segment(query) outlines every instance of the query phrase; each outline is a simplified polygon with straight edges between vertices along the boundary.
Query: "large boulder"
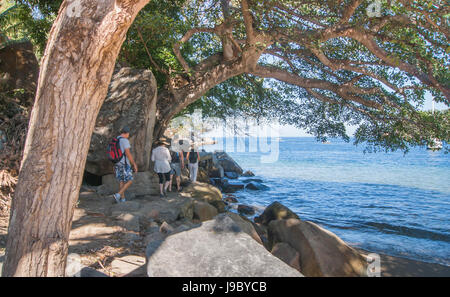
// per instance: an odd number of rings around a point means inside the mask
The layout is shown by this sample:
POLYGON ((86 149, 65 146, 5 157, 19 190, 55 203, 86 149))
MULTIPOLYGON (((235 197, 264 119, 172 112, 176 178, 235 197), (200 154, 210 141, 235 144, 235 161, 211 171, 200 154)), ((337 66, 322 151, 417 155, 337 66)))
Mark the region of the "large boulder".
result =
POLYGON ((217 209, 213 206, 207 202, 195 201, 194 204, 194 218, 199 220, 202 221, 206 221, 210 220, 215 217, 218 213, 217 209))
POLYGON ((299 219, 298 215, 297 215, 288 208, 280 203, 276 201, 269 205, 260 216, 255 218, 255 223, 260 223, 264 225, 268 225, 272 220, 287 219, 293 218, 295 219, 299 219))
POLYGON ((0 91, 4 89, 12 90, 13 89, 24 89, 33 94, 36 90, 39 73, 39 65, 33 50, 33 44, 29 41, 24 41, 22 42, 14 42, 0 49, 0 91))
POLYGON ((131 152, 138 166, 138 171, 145 171, 149 170, 153 129, 155 124, 157 88, 156 81, 151 71, 128 68, 117 68, 109 86, 108 94, 101 108, 97 118, 95 128, 92 136, 88 155, 85 170, 93 174, 101 176, 112 173, 113 165, 107 158, 106 152, 107 146, 112 138, 118 136, 122 127, 126 125, 131 128, 130 136, 131 152))
MULTIPOLYGON (((128 194, 133 194, 134 196, 155 195, 159 195, 159 181, 157 175, 153 172, 148 171, 144 172, 133 173, 133 178, 134 176, 133 182, 129 188, 125 191, 125 197, 131 196, 128 194)), ((102 184, 97 190, 98 193, 104 195, 109 195, 117 192, 119 188, 119 183, 116 179, 114 174, 109 174, 102 177, 102 184)))
POLYGON ((239 175, 243 174, 243 170, 239 165, 239 164, 232 159, 226 152, 220 152, 216 151, 215 153, 214 151, 214 163, 218 164, 219 165, 223 168, 224 172, 233 172, 239 175))
POLYGON ((227 215, 221 214, 195 228, 168 236, 164 241, 160 241, 148 246, 146 251, 148 276, 155 277, 273 277, 295 277, 302 276, 298 271, 292 268, 271 254, 246 233, 227 215))
POLYGON ((217 188, 207 183, 196 182, 190 184, 182 190, 183 192, 188 193, 195 199, 201 201, 206 202, 212 205, 217 209, 219 213, 225 212, 225 204, 222 200, 222 195, 221 191, 217 188))
POLYGON ((286 220, 274 220, 270 222, 268 231, 269 235, 269 245, 275 248, 277 243, 282 242, 287 243, 299 253, 300 257, 299 261, 300 267, 300 271, 307 276, 365 276, 367 264, 363 257, 356 251, 334 234, 311 222, 294 219, 288 219, 286 220))

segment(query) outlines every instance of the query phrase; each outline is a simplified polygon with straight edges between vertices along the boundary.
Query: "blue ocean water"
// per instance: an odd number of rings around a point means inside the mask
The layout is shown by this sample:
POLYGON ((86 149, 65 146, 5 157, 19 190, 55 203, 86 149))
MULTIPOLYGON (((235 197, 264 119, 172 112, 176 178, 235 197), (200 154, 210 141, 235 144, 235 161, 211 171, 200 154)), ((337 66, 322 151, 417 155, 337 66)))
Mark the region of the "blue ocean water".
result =
POLYGON ((319 143, 313 138, 282 138, 278 140, 276 158, 267 163, 261 161, 261 156, 268 155, 249 148, 248 140, 231 138, 215 145, 205 146, 205 150, 210 151, 217 149, 227 151, 241 166, 245 170, 250 170, 271 189, 264 191, 243 190, 236 193, 240 203, 264 207, 275 201, 281 202, 299 215, 301 219, 314 222, 335 233, 350 245, 370 251, 424 261, 443 264, 450 267, 450 155, 440 151, 430 151, 425 148, 415 148, 405 155, 401 152, 385 153, 363 153, 364 147, 358 147, 340 140, 333 140, 328 144, 319 143))

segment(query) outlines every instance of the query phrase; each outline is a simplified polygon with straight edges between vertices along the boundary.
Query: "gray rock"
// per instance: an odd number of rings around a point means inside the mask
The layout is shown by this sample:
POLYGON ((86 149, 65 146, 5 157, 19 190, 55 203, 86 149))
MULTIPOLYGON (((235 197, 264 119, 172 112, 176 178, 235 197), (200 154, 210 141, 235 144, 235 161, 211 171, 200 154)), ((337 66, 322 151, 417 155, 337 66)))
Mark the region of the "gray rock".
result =
POLYGON ((280 203, 276 201, 269 205, 260 216, 255 218, 255 223, 260 223, 264 225, 268 225, 272 220, 285 219, 291 219, 289 218, 299 219, 298 215, 293 212, 288 208, 280 203))
POLYGON ((115 216, 115 219, 119 221, 120 225, 124 227, 127 231, 139 232, 140 228, 139 223, 139 217, 130 213, 120 213, 119 215, 115 216))
POLYGON ((122 213, 131 213, 140 210, 140 203, 135 201, 125 201, 127 202, 116 203, 118 204, 113 204, 110 208, 111 217, 112 216, 116 217, 118 216, 122 213))
MULTIPOLYGON (((144 172, 133 173, 133 182, 130 186, 125 193, 125 197, 129 200, 136 196, 155 195, 159 195, 159 191, 158 180, 157 175, 153 172, 148 171, 144 172)), ((110 174, 102 176, 102 185, 97 188, 97 193, 104 195, 109 195, 117 192, 119 188, 119 183, 116 179, 114 174, 110 174)))
POLYGON ((171 223, 179 219, 187 218, 188 219, 193 219, 193 199, 189 198, 183 198, 179 197, 173 198, 168 197, 149 202, 142 203, 140 210, 139 208, 138 214, 146 218, 151 218, 160 221, 165 221, 171 223))
POLYGON ((145 171, 149 170, 152 139, 152 135, 155 122, 157 89, 156 81, 151 71, 128 68, 121 68, 116 70, 111 80, 107 96, 99 112, 90 144, 85 170, 93 174, 101 176, 112 173, 112 164, 107 158, 106 152, 107 146, 112 138, 118 136, 122 127, 126 125, 131 128, 130 138, 131 152, 138 166, 139 171, 145 171))
POLYGON ((256 175, 252 172, 253 171, 248 170, 246 171, 241 175, 244 177, 252 177, 256 175))
POLYGON ((216 160, 217 158, 217 164, 218 164, 223 168, 224 172, 234 172, 238 174, 240 176, 243 172, 242 168, 225 152, 217 152, 217 151, 213 153, 216 160))
POLYGON ((247 205, 243 205, 241 204, 240 206, 239 204, 237 209, 240 214, 246 215, 250 215, 250 216, 255 214, 255 209, 252 207, 247 205))
POLYGON ((133 277, 142 276, 146 276, 145 269, 145 258, 140 256, 132 255, 128 255, 123 257, 114 259, 111 263, 111 272, 113 272, 115 276, 122 277, 120 276, 133 277))
POLYGON ((206 221, 210 220, 215 217, 218 213, 217 209, 215 207, 208 203, 199 201, 195 201, 194 204, 194 218, 199 220, 202 221, 206 221))
POLYGON ((253 182, 250 182, 245 185, 245 189, 252 190, 269 190, 269 187, 266 186, 260 183, 252 181, 253 182))
POLYGON ((226 172, 224 173, 227 178, 234 179, 236 179, 240 176, 235 172, 226 172))
POLYGON ((220 214, 215 219, 203 223, 196 228, 168 236, 164 241, 149 244, 146 251, 147 259, 147 276, 164 277, 172 276, 193 277, 237 277, 302 276, 300 273, 272 255, 239 227, 228 215, 220 214))

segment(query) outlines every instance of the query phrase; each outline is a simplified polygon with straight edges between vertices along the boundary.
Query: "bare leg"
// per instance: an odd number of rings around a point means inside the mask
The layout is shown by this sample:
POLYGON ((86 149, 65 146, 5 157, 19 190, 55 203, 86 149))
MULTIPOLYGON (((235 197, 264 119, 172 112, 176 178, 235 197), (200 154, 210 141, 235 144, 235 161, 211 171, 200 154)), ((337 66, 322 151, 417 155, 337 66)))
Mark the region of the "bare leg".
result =
POLYGON ((159 184, 160 190, 160 195, 163 195, 164 194, 163 189, 163 184, 161 183, 159 184))
POLYGON ((133 181, 129 181, 124 184, 123 185, 120 189, 118 193, 119 193, 121 197, 124 197, 124 192, 131 186, 132 182, 133 181))
POLYGON ((169 191, 173 190, 172 189, 173 175, 170 175, 169 187, 169 191))
POLYGON ((177 185, 177 189, 180 190, 180 186, 181 180, 180 176, 177 176, 176 179, 177 185))

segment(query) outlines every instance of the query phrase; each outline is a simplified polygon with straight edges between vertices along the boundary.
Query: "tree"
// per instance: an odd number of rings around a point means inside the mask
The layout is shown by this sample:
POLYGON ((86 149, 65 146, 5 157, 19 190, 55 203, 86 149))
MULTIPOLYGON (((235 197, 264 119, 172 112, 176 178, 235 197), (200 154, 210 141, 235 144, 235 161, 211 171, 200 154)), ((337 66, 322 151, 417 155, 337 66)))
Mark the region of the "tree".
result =
POLYGON ((437 119, 417 110, 427 93, 431 93, 436 101, 450 105, 449 79, 448 24, 449 9, 443 1, 378 1, 381 15, 375 16, 369 13, 371 2, 359 0, 335 1, 298 1, 280 0, 253 1, 249 0, 235 1, 224 0, 209 1, 198 0, 185 2, 171 17, 160 17, 147 13, 140 15, 129 34, 120 57, 133 65, 142 65, 143 56, 148 56, 147 67, 151 67, 161 81, 158 99, 158 118, 155 129, 154 140, 161 136, 171 119, 192 104, 216 111, 218 106, 233 111, 239 110, 252 116, 266 112, 286 123, 297 125, 320 137, 339 136, 347 138, 344 123, 357 124, 356 143, 365 142, 376 147, 407 150, 411 145, 422 145, 432 138, 449 139, 449 128, 437 119), (147 42, 156 38, 165 39, 148 46, 147 42), (154 27, 164 27, 161 38, 154 27), (236 104, 232 101, 237 98, 241 100, 236 104), (258 91, 259 95, 247 96, 258 91))
POLYGON ((35 103, 32 113, 18 182, 12 205, 5 260, 3 271, 3 276, 64 276, 68 246, 68 240, 74 208, 77 200, 90 140, 96 117, 105 97, 116 59, 128 29, 138 13, 149 0, 120 0, 112 1, 74 0, 63 2, 52 28, 42 63, 35 103))

